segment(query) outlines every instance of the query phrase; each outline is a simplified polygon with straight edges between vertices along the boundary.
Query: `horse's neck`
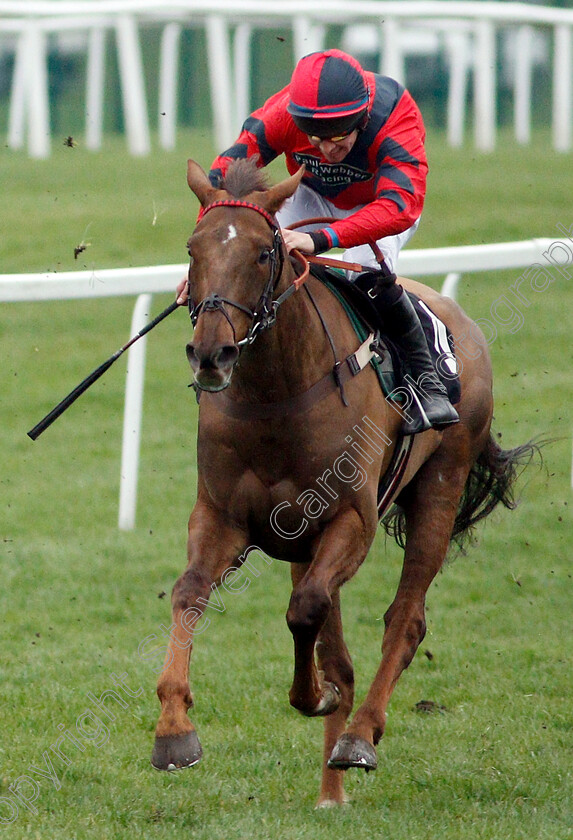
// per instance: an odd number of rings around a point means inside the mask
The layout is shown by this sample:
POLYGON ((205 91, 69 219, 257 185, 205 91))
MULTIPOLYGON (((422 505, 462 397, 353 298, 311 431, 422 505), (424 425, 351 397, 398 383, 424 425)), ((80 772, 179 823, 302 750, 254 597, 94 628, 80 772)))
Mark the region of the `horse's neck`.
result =
MULTIPOLYGON (((311 298, 303 285, 287 299, 278 310, 275 324, 261 333, 252 344, 244 350, 232 381, 233 387, 244 398, 259 401, 279 401, 303 392, 318 380, 334 362, 327 337, 311 298)), ((288 263, 274 296, 275 300, 293 281, 296 275, 288 263)))

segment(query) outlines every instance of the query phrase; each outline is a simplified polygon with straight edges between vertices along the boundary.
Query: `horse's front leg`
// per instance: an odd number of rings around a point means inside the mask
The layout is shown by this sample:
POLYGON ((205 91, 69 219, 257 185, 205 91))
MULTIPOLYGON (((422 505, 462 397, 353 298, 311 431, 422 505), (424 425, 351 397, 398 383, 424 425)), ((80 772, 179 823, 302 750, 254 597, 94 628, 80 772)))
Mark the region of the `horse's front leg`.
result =
POLYGON ((161 705, 161 713, 156 729, 155 743, 151 761, 155 769, 172 770, 191 766, 200 760, 202 752, 195 728, 186 714, 194 703, 189 686, 189 663, 194 635, 198 635, 206 628, 208 620, 203 614, 210 596, 217 596, 216 588, 225 572, 232 567, 238 568, 242 564, 241 554, 246 546, 245 534, 230 525, 226 519, 211 508, 198 502, 189 520, 188 555, 188 566, 175 584, 172 594, 172 622, 164 667, 158 681, 157 692, 161 705))
POLYGON ((329 615, 333 603, 327 586, 322 585, 311 587, 305 579, 310 568, 311 563, 292 563, 291 568, 291 575, 293 583, 293 592, 287 614, 287 623, 293 635, 295 659, 295 665, 293 681, 289 694, 289 699, 292 706, 307 716, 319 716, 328 715, 338 707, 340 700, 340 691, 335 683, 325 682, 324 677, 317 668, 315 658, 315 648, 319 634, 329 615))

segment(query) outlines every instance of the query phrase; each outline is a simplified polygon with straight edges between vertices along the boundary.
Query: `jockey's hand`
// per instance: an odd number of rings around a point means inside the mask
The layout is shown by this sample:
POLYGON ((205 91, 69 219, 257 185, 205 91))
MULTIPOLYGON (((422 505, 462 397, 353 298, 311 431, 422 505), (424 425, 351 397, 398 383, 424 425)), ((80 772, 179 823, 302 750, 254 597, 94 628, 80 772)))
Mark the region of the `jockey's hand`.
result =
POLYGON ((307 234, 295 230, 281 229, 281 233, 288 252, 290 253, 294 248, 306 254, 314 254, 314 244, 312 238, 307 234))
POLYGON ((176 302, 180 305, 186 305, 188 298, 188 279, 186 275, 176 287, 176 302))

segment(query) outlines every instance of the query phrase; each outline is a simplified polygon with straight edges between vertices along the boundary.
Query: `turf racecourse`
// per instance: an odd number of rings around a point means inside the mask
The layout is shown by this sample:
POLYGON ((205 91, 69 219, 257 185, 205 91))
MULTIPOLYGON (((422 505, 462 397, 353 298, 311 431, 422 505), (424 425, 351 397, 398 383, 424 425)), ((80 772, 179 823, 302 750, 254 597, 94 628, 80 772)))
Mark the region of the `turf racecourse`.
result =
MULTIPOLYGON (((322 725, 290 710, 287 696, 292 670, 292 642, 284 620, 289 588, 287 568, 274 562, 242 594, 224 595, 225 606, 198 641, 193 661, 194 717, 206 756, 195 769, 173 774, 155 773, 148 764, 158 707, 154 691, 158 659, 137 654, 142 642, 170 624, 169 591, 184 565, 186 520, 194 500, 196 414, 183 347, 190 333, 185 312, 177 313, 150 334, 137 529, 121 534, 116 525, 125 360, 120 361, 34 444, 25 433, 73 386, 127 339, 133 299, 3 305, 0 324, 3 363, 0 372, 2 611, 1 648, 0 830, 9 838, 126 840, 130 838, 313 838, 354 835, 392 840, 541 840, 573 837, 571 623, 573 585, 571 495, 572 282, 555 270, 545 291, 532 293, 515 332, 499 324, 491 349, 495 369, 496 428, 508 448, 539 434, 558 439, 545 450, 545 469, 531 469, 520 483, 522 501, 517 511, 496 513, 478 531, 478 544, 450 562, 429 591, 427 639, 394 693, 376 774, 347 773, 351 805, 334 811, 313 811, 318 788, 322 725), (434 713, 415 710, 421 699, 434 703, 434 713)), ((0 232, 1 272, 94 269, 115 266, 182 262, 197 207, 184 181, 187 155, 207 166, 213 150, 206 135, 182 134, 175 152, 132 161, 118 140, 109 140, 102 154, 58 145, 50 161, 34 162, 3 148, 0 163, 4 204, 0 232)), ((551 154, 545 133, 529 149, 519 149, 504 135, 495 154, 448 150, 441 135, 429 136, 431 175, 426 212, 413 246, 480 243, 559 234, 556 225, 573 226, 571 156, 551 154)), ((359 702, 378 664, 384 612, 392 599, 400 569, 400 551, 380 533, 362 569, 342 593, 346 637, 355 662, 359 702)), ((465 276, 459 302, 475 317, 492 318, 491 307, 520 276, 517 271, 465 276)), ((170 301, 157 296, 154 314, 170 301)))

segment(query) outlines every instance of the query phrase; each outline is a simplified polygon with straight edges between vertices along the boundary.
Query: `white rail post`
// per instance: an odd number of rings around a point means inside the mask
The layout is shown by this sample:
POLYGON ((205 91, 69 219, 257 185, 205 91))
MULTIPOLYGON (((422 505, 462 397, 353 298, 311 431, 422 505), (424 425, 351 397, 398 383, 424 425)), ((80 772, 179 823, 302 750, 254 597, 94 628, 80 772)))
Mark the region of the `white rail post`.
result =
POLYGON ((88 46, 86 92, 86 147, 93 151, 101 149, 103 129, 103 100, 105 77, 105 45, 106 33, 103 27, 96 26, 90 28, 88 39, 88 46))
POLYGON ((515 46, 514 87, 514 126, 516 141, 521 144, 528 144, 531 139, 531 92, 532 70, 532 51, 533 29, 528 25, 522 25, 517 29, 515 46))
MULTIPOLYGON (((142 336, 128 351, 124 416, 120 482, 120 492, 118 525, 120 530, 133 530, 135 526, 140 445, 143 401, 145 362, 147 336, 142 336)), ((136 335, 148 322, 152 298, 152 294, 143 294, 138 296, 133 313, 130 335, 136 335)))
POLYGON ((292 18, 294 57, 296 62, 305 55, 324 49, 324 43, 325 29, 324 25, 312 22, 308 16, 304 15, 298 15, 292 18))
POLYGON ((19 149, 23 147, 25 140, 26 101, 27 91, 26 83, 27 67, 27 41, 26 30, 22 29, 18 37, 15 55, 11 92, 7 143, 10 148, 19 149))
POLYGON ((466 109, 468 73, 471 60, 472 40, 469 33, 455 30, 445 32, 445 40, 447 47, 449 70, 448 97, 447 102, 447 130, 448 144, 453 147, 461 147, 463 143, 466 109))
POLYGON ((457 301, 457 290, 459 282, 461 278, 461 273, 457 272, 449 272, 446 276, 441 290, 441 294, 457 301))
POLYGON ((47 158, 50 154, 50 129, 48 87, 46 46, 46 34, 37 24, 32 24, 28 30, 26 40, 27 53, 26 64, 26 100, 28 131, 28 150, 31 157, 40 159, 47 158))
POLYGON ((381 55, 380 72, 394 79, 403 84, 405 83, 405 68, 403 51, 401 50, 399 31, 399 23, 394 17, 386 17, 381 25, 383 49, 381 55))
POLYGON ((118 55, 121 80, 122 96, 125 127, 130 153, 136 156, 147 155, 150 151, 150 144, 148 118, 145 92, 143 68, 136 22, 132 16, 127 14, 118 15, 116 26, 118 55))
POLYGON ((159 140, 161 148, 169 150, 175 148, 177 127, 177 106, 178 72, 181 29, 181 25, 177 23, 169 23, 164 27, 161 38, 158 123, 159 127, 159 140))
POLYGON ((477 22, 476 36, 475 76, 474 85, 475 97, 474 134, 477 148, 482 151, 493 151, 495 144, 496 79, 496 68, 495 29, 493 23, 488 20, 481 20, 477 22))
POLYGON ((236 108, 235 115, 235 132, 237 136, 242 124, 251 111, 251 64, 250 55, 252 35, 252 26, 249 22, 237 25, 233 41, 234 47, 234 84, 236 108))
POLYGON ((553 80, 553 145, 556 151, 568 151, 571 147, 572 95, 572 87, 571 76, 572 68, 571 27, 565 24, 555 25, 553 80))
POLYGON ((230 41, 227 21, 220 15, 209 15, 206 20, 205 25, 206 30, 211 100, 214 129, 217 147, 219 151, 227 148, 235 139, 234 125, 235 121, 232 97, 231 62, 230 57, 230 41))

